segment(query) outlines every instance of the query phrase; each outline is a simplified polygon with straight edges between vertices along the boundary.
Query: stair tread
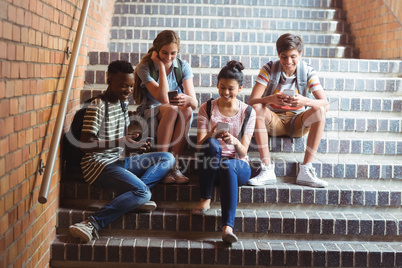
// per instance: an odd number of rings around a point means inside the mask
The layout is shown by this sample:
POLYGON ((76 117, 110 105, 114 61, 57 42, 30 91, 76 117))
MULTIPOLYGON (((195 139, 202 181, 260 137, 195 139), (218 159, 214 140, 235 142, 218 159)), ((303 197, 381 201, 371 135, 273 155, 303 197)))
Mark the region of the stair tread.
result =
POLYGON ((242 239, 237 243, 231 245, 225 244, 219 237, 220 233, 213 238, 196 239, 157 237, 131 237, 109 236, 84 244, 66 235, 58 234, 52 245, 52 253, 53 261, 66 261, 65 255, 75 254, 76 260, 81 259, 84 263, 92 260, 105 262, 109 261, 115 265, 120 265, 116 262, 147 263, 151 265, 161 264, 165 265, 172 264, 237 265, 242 264, 247 265, 280 266, 314 266, 326 266, 327 261, 330 266, 340 266, 341 261, 344 265, 349 263, 353 264, 354 256, 362 264, 378 267, 383 266, 396 267, 402 264, 401 259, 394 257, 402 251, 401 241, 390 242, 370 241, 335 241, 321 240, 311 241, 307 240, 303 241, 296 239, 271 238, 266 240, 250 239, 242 239), (84 254, 90 252, 90 256, 84 254))
MULTIPOLYGON (((370 208, 363 211, 356 209, 348 209, 344 207, 331 208, 331 211, 324 207, 316 207, 300 208, 296 211, 280 207, 276 208, 272 206, 266 207, 266 204, 261 204, 266 208, 238 208, 236 211, 236 218, 244 217, 249 218, 257 218, 270 216, 270 218, 283 219, 313 218, 317 216, 327 220, 341 220, 337 217, 343 217, 346 221, 359 219, 368 221, 375 220, 379 221, 380 220, 402 222, 402 209, 398 208, 398 207, 393 210, 390 209, 386 211, 382 208, 370 208)), ((188 215, 197 218, 203 217, 199 215, 192 215, 191 212, 194 207, 192 204, 187 206, 187 208, 163 208, 163 203, 160 203, 161 207, 151 212, 129 212, 126 214, 149 214, 150 216, 163 214, 166 215, 188 215)), ((69 212, 81 213, 97 211, 104 206, 105 202, 93 202, 91 206, 85 205, 82 206, 78 204, 60 207, 59 212, 64 213, 71 213, 69 212)), ((205 217, 220 217, 221 210, 219 202, 212 202, 212 207, 206 212, 205 217)), ((398 234, 402 236, 402 233, 398 234)))

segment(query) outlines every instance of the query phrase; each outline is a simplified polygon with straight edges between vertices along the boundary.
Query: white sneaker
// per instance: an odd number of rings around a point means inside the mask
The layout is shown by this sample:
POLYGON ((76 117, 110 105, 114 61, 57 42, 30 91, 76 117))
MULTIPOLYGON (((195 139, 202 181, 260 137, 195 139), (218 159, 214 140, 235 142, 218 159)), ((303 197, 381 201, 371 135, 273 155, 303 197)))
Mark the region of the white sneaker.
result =
POLYGON ((322 188, 328 185, 329 184, 325 181, 318 178, 317 179, 316 173, 314 168, 313 168, 311 163, 307 163, 306 165, 299 165, 300 169, 297 178, 296 183, 300 185, 303 185, 318 188, 322 188))
POLYGON ((268 166, 267 166, 263 163, 261 163, 261 170, 259 174, 253 178, 250 179, 247 183, 247 185, 256 186, 258 186, 272 184, 276 183, 276 177, 274 169, 274 163, 272 163, 268 166))
POLYGON ((94 233, 97 239, 99 237, 96 229, 89 220, 86 220, 76 224, 69 226, 69 230, 72 236, 76 238, 80 238, 82 242, 87 242, 91 241, 93 237, 92 233, 94 233))

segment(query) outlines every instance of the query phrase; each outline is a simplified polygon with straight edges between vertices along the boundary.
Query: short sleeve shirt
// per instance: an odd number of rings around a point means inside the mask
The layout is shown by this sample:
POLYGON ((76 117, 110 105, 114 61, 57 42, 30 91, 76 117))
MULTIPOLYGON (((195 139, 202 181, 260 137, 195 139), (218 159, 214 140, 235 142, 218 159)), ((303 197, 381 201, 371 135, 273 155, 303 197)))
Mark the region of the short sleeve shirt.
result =
MULTIPOLYGON (((148 63, 144 63, 139 65, 137 71, 138 76, 141 80, 141 86, 145 86, 148 82, 154 81, 158 83, 160 80, 155 81, 151 76, 148 63)), ((170 91, 176 90, 180 93, 182 92, 177 83, 175 73, 172 67, 172 71, 167 75, 167 79, 170 91)), ((190 66, 187 61, 181 59, 182 63, 182 72, 183 76, 182 81, 184 81, 188 79, 193 78, 193 74, 190 66)), ((159 105, 160 104, 147 90, 147 101, 149 106, 159 105)), ((173 62, 173 67, 178 67, 178 63, 175 59, 173 62)), ((155 70, 159 70, 158 65, 153 62, 155 70)))
MULTIPOLYGON (((198 116, 197 127, 199 129, 205 129, 208 131, 215 127, 219 122, 229 123, 229 133, 235 137, 237 137, 242 127, 243 123, 248 107, 248 105, 243 102, 239 101, 239 109, 235 116, 227 117, 223 115, 219 112, 218 104, 218 100, 213 100, 211 104, 211 117, 208 121, 208 116, 206 112, 206 102, 200 107, 198 116)), ((222 139, 218 139, 219 142, 222 148, 222 156, 226 157, 235 158, 247 161, 248 157, 243 158, 239 158, 234 145, 229 145, 225 143, 222 139)), ((252 136, 254 132, 255 123, 256 119, 256 113, 253 109, 250 115, 249 119, 245 128, 244 135, 248 135, 252 136)))
MULTIPOLYGON (((286 89, 294 90, 297 95, 299 92, 296 83, 297 78, 296 73, 290 77, 287 77, 283 70, 280 75, 280 79, 277 87, 274 93, 275 94, 282 92, 286 89)), ((319 79, 315 70, 312 66, 307 64, 307 90, 313 92, 324 88, 321 86, 319 79)), ((261 68, 259 73, 256 79, 256 82, 260 83, 266 88, 270 80, 271 70, 271 65, 267 63, 261 68)), ((268 108, 274 112, 281 112, 292 111, 298 113, 304 111, 306 107, 275 106, 277 105, 267 105, 268 108)))
MULTIPOLYGON (((125 129, 130 123, 127 110, 126 108, 124 113, 120 103, 121 102, 113 103, 108 102, 108 116, 104 121, 104 125, 101 126, 105 113, 105 107, 104 103, 100 98, 95 98, 88 107, 85 114, 83 123, 82 132, 87 132, 93 134, 98 137, 99 140, 115 140, 124 137, 125 129)), ((86 153, 81 161, 81 167, 84 179, 91 184, 95 181, 106 165, 116 162, 120 157, 124 150, 122 147, 115 147, 98 152, 86 153)), ((124 103, 127 107, 128 102, 124 103)))

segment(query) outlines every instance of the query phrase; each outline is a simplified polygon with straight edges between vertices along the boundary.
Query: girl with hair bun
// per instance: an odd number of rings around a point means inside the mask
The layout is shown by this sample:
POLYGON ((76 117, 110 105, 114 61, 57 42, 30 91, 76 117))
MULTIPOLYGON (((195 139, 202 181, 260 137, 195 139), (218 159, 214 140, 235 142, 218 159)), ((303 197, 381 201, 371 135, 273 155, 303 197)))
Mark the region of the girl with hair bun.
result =
POLYGON ((217 86, 220 97, 210 103, 210 112, 208 106, 207 102, 200 106, 197 124, 198 129, 197 138, 197 144, 201 157, 200 159, 202 167, 199 171, 200 194, 201 198, 200 202, 191 212, 196 215, 204 215, 210 208, 211 198, 215 180, 219 180, 220 184, 220 193, 222 216, 222 240, 228 243, 237 242, 238 238, 233 232, 235 216, 238 198, 238 186, 246 184, 250 177, 251 171, 248 161, 247 151, 254 131, 256 116, 255 111, 249 106, 236 98, 238 94, 243 88, 243 63, 236 61, 230 61, 220 72, 217 79, 217 86))
MULTIPOLYGON (((140 104, 137 110, 137 114, 144 117, 149 128, 150 136, 156 137, 157 141, 157 148, 159 152, 167 152, 171 147, 171 153, 177 158, 182 152, 190 126, 192 117, 193 110, 197 108, 198 104, 195 93, 193 82, 193 74, 190 66, 185 60, 181 60, 177 58, 180 48, 180 39, 174 30, 164 30, 157 35, 153 42, 153 45, 137 66, 134 73, 135 83, 133 96, 136 103, 140 104), (177 90, 178 94, 174 97, 169 99, 169 93, 177 90)), ((177 160, 175 167, 165 178, 162 183, 188 183, 189 179, 181 173, 177 166, 177 160)))

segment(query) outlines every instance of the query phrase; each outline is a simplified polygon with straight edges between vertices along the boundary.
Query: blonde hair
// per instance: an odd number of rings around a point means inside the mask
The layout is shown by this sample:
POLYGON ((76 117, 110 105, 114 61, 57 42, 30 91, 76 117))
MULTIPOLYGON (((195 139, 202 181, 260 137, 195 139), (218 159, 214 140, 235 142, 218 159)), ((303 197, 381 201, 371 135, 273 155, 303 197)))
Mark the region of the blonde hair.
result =
POLYGON ((153 42, 153 46, 149 49, 147 53, 141 60, 135 69, 134 74, 134 88, 133 97, 136 103, 139 104, 142 102, 143 97, 145 94, 145 90, 141 86, 141 80, 137 73, 138 67, 143 64, 148 64, 153 61, 151 58, 153 51, 159 52, 163 46, 168 45, 173 43, 177 45, 179 53, 180 49, 180 39, 178 35, 174 31, 170 30, 164 30, 157 35, 153 42))

